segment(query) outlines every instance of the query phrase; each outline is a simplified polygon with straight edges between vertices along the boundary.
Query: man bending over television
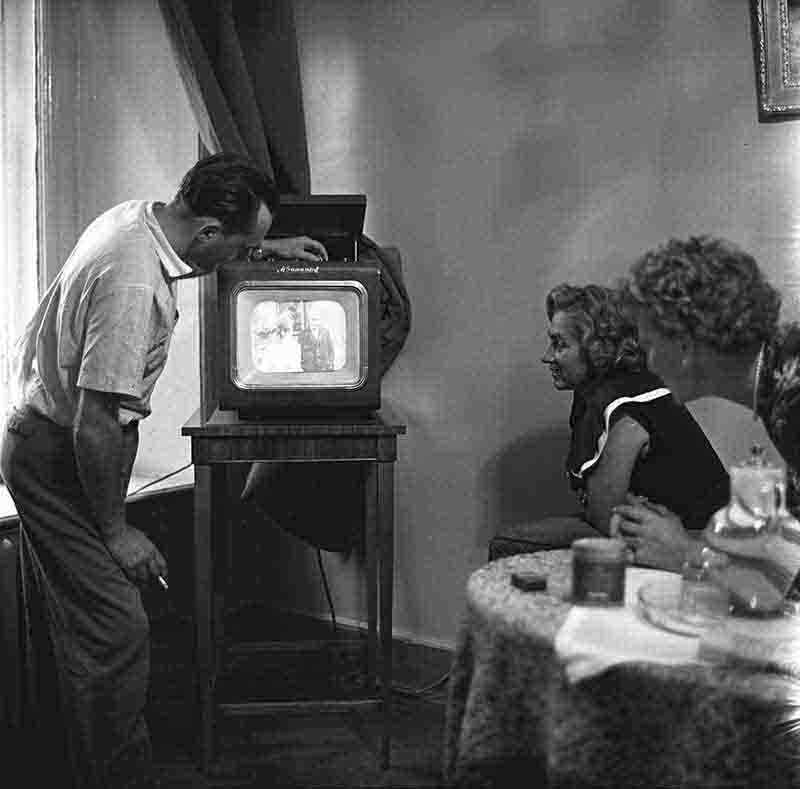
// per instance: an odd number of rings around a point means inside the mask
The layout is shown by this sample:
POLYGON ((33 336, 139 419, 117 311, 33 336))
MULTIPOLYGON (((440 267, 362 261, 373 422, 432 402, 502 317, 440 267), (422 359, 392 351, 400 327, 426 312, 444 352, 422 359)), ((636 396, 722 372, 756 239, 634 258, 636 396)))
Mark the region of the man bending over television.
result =
POLYGON ((148 620, 138 588, 167 577, 166 560, 146 535, 126 522, 124 501, 138 445, 138 423, 150 413, 150 395, 163 369, 176 320, 176 281, 209 273, 230 260, 271 256, 317 262, 328 258, 324 246, 311 238, 266 239, 280 199, 274 182, 248 160, 230 153, 203 158, 185 176, 170 203, 131 200, 108 209, 85 229, 20 338, 16 368, 20 390, 3 435, 0 469, 20 516, 25 618, 32 637, 23 658, 34 671, 27 694, 37 757, 26 769, 41 765, 59 775, 59 786, 105 789, 150 785, 150 742, 143 714, 148 684, 148 620))

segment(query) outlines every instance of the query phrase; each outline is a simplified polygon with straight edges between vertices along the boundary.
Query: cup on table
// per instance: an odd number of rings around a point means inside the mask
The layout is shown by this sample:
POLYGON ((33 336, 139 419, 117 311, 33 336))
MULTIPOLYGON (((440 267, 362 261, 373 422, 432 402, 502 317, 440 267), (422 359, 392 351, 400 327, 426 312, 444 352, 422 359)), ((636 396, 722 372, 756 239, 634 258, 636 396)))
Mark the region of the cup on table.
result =
POLYGON ((623 540, 616 538, 599 538, 589 537, 575 540, 572 544, 572 602, 576 604, 610 606, 623 606, 625 599, 625 570, 627 563, 627 546, 623 540))

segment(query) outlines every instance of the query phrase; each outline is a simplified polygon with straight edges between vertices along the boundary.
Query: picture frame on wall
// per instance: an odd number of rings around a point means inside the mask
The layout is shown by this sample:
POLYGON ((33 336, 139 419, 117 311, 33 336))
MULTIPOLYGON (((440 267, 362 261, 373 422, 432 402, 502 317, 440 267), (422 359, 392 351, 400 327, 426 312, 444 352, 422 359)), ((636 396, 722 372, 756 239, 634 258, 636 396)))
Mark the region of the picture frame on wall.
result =
POLYGON ((764 121, 800 118, 800 0, 751 0, 759 118, 764 121))

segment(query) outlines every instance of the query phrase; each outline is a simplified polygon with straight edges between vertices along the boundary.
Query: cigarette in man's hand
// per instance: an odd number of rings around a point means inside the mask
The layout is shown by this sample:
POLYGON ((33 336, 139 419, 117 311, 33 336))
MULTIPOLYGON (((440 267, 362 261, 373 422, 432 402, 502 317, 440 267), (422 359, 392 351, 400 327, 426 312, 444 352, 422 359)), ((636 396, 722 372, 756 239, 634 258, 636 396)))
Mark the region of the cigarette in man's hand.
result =
POLYGON ((158 581, 165 591, 168 591, 169 589, 168 583, 162 575, 158 575, 157 578, 158 581))

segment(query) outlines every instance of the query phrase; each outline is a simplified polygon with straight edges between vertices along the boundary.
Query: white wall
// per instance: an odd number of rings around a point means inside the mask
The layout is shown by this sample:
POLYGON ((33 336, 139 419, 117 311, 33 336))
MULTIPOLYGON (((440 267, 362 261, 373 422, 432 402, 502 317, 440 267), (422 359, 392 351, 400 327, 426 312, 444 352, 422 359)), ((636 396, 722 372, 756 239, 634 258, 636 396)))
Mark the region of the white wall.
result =
POLYGON ((797 316, 799 292, 797 197, 800 190, 800 124, 758 124, 748 1, 740 0, 679 1, 597 0, 367 2, 356 0, 297 0, 297 10, 314 191, 359 191, 368 194, 367 229, 378 241, 400 247, 414 310, 413 333, 386 382, 386 396, 409 424, 398 467, 397 620, 402 627, 425 637, 452 639, 463 610, 463 588, 469 571, 485 559, 488 537, 501 523, 572 505, 562 474, 569 398, 554 391, 539 359, 544 347, 544 295, 559 281, 608 283, 621 273, 636 254, 672 234, 710 232, 727 236, 753 251, 786 294, 787 314, 797 316))
MULTIPOLYGON (((400 247, 414 310, 412 334, 385 382, 385 398, 408 424, 397 466, 397 629, 434 642, 453 640, 462 613, 468 572, 485 560, 488 538, 500 524, 572 506, 562 471, 569 397, 554 391, 539 359, 544 347, 544 295, 560 281, 608 283, 623 272, 637 253, 671 235, 707 232, 725 235, 751 249, 786 295, 786 317, 797 317, 799 291, 797 197, 800 190, 800 124, 758 124, 748 0, 593 0, 497 0, 491 3, 475 0, 296 0, 314 192, 364 192, 368 198, 366 230, 377 242, 400 247)), ((82 124, 79 201, 84 222, 114 201, 133 196, 167 199, 196 154, 195 133, 154 0, 81 2, 82 124)), ((196 322, 190 318, 195 296, 182 286, 182 321, 143 441, 142 464, 179 466, 187 452, 178 430, 197 402, 196 322)), ((312 554, 280 533, 257 537, 270 542, 271 601, 322 611, 326 610, 312 554)), ((362 609, 355 564, 326 556, 339 616, 358 618, 362 609)))

